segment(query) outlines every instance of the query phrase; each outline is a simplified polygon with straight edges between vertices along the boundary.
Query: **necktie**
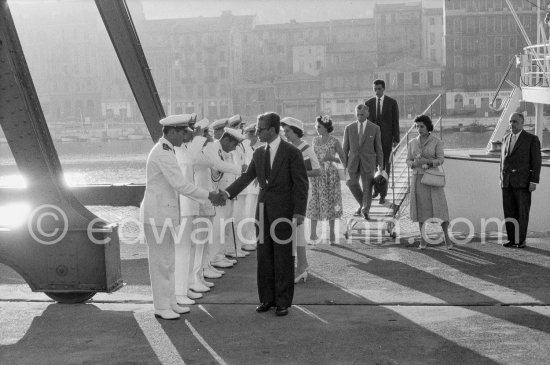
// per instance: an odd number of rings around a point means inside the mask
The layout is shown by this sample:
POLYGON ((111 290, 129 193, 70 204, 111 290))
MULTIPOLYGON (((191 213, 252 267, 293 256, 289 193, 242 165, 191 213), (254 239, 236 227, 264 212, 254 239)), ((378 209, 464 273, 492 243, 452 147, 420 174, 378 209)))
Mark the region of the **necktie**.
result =
POLYGON ((271 169, 270 147, 269 145, 269 143, 266 148, 265 157, 265 174, 266 180, 268 180, 270 175, 271 169))
POLYGON ((508 155, 510 155, 514 147, 517 140, 517 136, 516 134, 512 134, 510 141, 510 143, 508 151, 508 155))
POLYGON ((358 123, 360 124, 359 135, 359 141, 361 141, 364 133, 364 123, 362 122, 358 123))
POLYGON ((381 108, 380 101, 381 103, 381 98, 378 98, 377 105, 377 110, 376 119, 378 123, 380 123, 381 115, 381 108))

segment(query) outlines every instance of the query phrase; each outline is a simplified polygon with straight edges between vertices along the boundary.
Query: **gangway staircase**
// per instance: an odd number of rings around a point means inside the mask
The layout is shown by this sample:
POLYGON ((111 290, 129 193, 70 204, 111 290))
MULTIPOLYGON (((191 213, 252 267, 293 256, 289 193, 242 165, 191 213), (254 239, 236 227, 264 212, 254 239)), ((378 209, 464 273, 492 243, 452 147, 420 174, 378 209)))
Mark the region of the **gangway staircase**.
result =
MULTIPOLYGON (((402 206, 410 192, 410 176, 411 172, 406 163, 407 157, 407 146, 409 141, 416 136, 415 127, 414 122, 392 151, 391 162, 391 170, 389 176, 388 192, 385 204, 379 204, 378 199, 373 199, 369 215, 369 222, 362 218, 351 216, 352 212, 344 215, 344 219, 346 224, 346 230, 343 235, 347 240, 357 238, 361 238, 371 243, 379 244, 384 242, 383 234, 387 234, 392 238, 397 238, 399 229, 397 222, 400 214, 402 210, 402 206)), ((441 128, 441 116, 442 94, 439 94, 422 113, 431 116, 433 121, 435 107, 439 105, 439 117, 434 123, 434 129, 439 126, 441 128)))

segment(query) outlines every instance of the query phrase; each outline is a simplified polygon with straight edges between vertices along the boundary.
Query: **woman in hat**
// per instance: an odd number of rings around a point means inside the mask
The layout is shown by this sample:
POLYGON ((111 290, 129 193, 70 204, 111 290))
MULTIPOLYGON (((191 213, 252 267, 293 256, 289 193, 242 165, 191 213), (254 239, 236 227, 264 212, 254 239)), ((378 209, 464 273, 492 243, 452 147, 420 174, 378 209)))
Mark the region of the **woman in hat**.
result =
POLYGON ((419 134, 418 137, 411 140, 408 145, 408 149, 407 164, 412 170, 411 180, 410 184, 411 188, 410 197, 410 217, 413 222, 418 222, 421 234, 421 241, 418 249, 424 249, 428 246, 424 236, 425 222, 430 221, 440 221, 444 235, 446 248, 451 249, 453 245, 448 233, 449 219, 447 201, 443 187, 439 187, 431 186, 421 182, 427 168, 440 167, 444 161, 444 151, 443 142, 432 134, 434 126, 429 116, 425 115, 418 115, 414 121, 419 134))
POLYGON ((337 138, 330 134, 334 129, 330 116, 326 115, 317 117, 315 126, 319 135, 313 139, 313 148, 321 164, 321 176, 312 178, 311 181, 311 198, 308 203, 306 216, 311 220, 311 232, 310 237, 312 241, 318 240, 316 233, 317 221, 322 220, 328 220, 330 228, 329 244, 334 244, 336 241, 334 230, 335 220, 341 217, 343 213, 340 180, 338 170, 335 164, 344 161, 344 154, 341 143, 337 138))
MULTIPOLYGON (((288 117, 281 119, 281 125, 283 128, 285 139, 299 149, 302 153, 306 167, 308 177, 319 176, 321 175, 320 164, 312 147, 302 140, 304 133, 303 123, 295 118, 288 117)), ((306 283, 309 265, 307 261, 306 250, 305 225, 303 224, 297 228, 297 265, 295 283, 299 283, 302 279, 306 283)))

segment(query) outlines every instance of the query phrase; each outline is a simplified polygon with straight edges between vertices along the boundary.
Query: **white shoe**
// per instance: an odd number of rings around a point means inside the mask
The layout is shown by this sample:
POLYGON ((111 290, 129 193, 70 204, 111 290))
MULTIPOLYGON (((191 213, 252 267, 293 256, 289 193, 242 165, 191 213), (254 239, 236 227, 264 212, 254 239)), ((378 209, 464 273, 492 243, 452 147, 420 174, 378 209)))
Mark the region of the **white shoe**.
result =
POLYGON ((248 255, 241 251, 237 251, 236 255, 235 252, 230 252, 225 255, 234 258, 243 258, 247 256, 248 255))
POLYGON ((210 288, 200 283, 194 283, 189 286, 189 289, 193 291, 198 293, 202 293, 209 292, 210 290, 210 288))
POLYGON ((188 307, 186 307, 180 306, 176 304, 171 306, 171 309, 178 314, 184 314, 190 312, 190 308, 188 307))
POLYGON ((167 309, 165 310, 155 310, 154 313, 155 317, 160 318, 166 320, 172 320, 179 319, 180 317, 180 315, 171 309, 167 309))
POLYGON ((192 291, 193 290, 188 290, 187 294, 187 298, 188 297, 192 299, 199 299, 203 297, 203 295, 201 293, 192 291))
POLYGON ((203 274, 205 278, 212 279, 221 278, 222 276, 223 275, 209 269, 204 269, 203 274))
POLYGON ((221 260, 217 261, 211 262, 211 265, 215 267, 228 268, 232 267, 233 265, 233 263, 231 263, 225 260, 221 260))
POLYGON ((218 273, 222 275, 226 274, 225 273, 224 271, 217 268, 214 268, 214 267, 210 265, 206 268, 209 269, 214 272, 218 273))
POLYGON ((224 258, 223 261, 230 263, 233 265, 237 263, 237 260, 226 258, 224 258))
POLYGON ((242 250, 247 251, 255 251, 257 249, 257 245, 255 244, 245 244, 242 246, 242 250))
POLYGON ((214 283, 206 281, 207 280, 201 279, 201 283, 206 286, 210 288, 214 287, 215 285, 214 283))
POLYGON ((176 296, 176 298, 177 304, 184 305, 191 305, 195 304, 195 301, 189 297, 187 296, 176 296))

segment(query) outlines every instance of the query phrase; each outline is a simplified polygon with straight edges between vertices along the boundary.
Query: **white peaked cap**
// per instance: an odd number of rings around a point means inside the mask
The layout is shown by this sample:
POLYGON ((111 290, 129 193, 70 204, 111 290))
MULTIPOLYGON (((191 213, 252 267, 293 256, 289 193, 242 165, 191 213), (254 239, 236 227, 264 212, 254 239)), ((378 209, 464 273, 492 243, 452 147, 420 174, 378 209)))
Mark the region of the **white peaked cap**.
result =
POLYGON ((209 119, 205 118, 203 118, 203 119, 199 121, 195 124, 195 128, 200 128, 204 130, 205 129, 209 127, 210 123, 209 119))
POLYGON ((239 126, 242 122, 242 119, 240 115, 238 114, 236 114, 228 119, 228 126, 231 127, 239 126))
POLYGON ((281 120, 281 124, 285 124, 289 126, 295 127, 299 129, 303 132, 304 131, 303 122, 295 118, 290 117, 286 117, 281 120))
MULTIPOLYGON (((230 128, 224 128, 224 136, 225 134, 229 135, 234 138, 239 142, 242 142, 245 138, 243 134, 238 130, 230 128)), ((223 136, 222 137, 223 139, 223 136)))
POLYGON ((256 128, 256 124, 254 123, 253 123, 249 125, 244 128, 244 132, 249 133, 247 132, 254 131, 255 133, 256 128))
POLYGON ((215 130, 226 127, 227 122, 228 118, 221 118, 223 119, 219 119, 210 124, 210 129, 215 130))
POLYGON ((196 120, 196 116, 197 117, 195 113, 191 114, 181 114, 168 116, 160 120, 159 123, 164 126, 187 127, 188 127, 190 122, 191 123, 196 120))

